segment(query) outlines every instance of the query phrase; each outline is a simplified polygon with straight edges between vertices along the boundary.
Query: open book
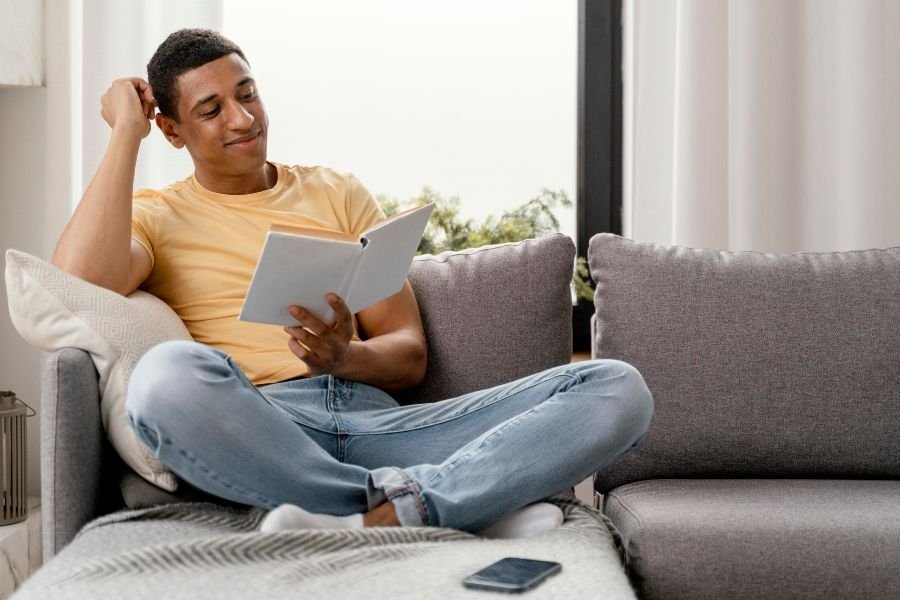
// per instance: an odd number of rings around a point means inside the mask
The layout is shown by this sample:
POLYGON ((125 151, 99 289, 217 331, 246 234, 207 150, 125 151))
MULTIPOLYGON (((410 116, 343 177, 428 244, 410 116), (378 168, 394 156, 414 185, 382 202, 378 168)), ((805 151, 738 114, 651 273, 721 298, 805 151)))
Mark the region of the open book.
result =
POLYGON ((353 314, 400 291, 434 206, 428 204, 398 213, 366 230, 359 237, 336 231, 314 228, 272 225, 268 233, 238 319, 244 321, 295 326, 298 321, 287 312, 290 305, 303 306, 328 325, 336 318, 325 296, 331 291, 342 298, 353 314))

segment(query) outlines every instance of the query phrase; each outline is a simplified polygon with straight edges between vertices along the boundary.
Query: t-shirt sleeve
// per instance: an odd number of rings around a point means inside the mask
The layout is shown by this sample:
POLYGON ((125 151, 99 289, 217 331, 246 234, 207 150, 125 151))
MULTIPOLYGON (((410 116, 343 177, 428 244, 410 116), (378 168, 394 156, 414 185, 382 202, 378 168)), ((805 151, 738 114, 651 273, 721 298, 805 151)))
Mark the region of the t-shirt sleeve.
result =
POLYGON ((385 215, 377 201, 368 190, 354 175, 350 174, 348 178, 349 185, 347 201, 347 213, 349 217, 350 233, 358 235, 376 223, 384 219, 385 215))
POLYGON ((141 245, 149 254, 151 261, 151 268, 155 264, 154 245, 157 238, 158 213, 153 201, 153 191, 141 189, 133 194, 131 238, 141 245))

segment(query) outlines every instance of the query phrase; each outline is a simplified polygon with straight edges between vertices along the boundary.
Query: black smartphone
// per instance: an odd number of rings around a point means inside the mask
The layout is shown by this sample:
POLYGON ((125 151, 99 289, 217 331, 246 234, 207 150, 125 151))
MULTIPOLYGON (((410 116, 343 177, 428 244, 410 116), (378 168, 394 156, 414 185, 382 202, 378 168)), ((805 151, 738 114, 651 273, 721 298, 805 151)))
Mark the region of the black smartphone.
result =
POLYGON ((468 588, 516 593, 522 592, 533 588, 550 576, 561 571, 562 565, 556 562, 509 557, 496 562, 475 573, 464 580, 463 585, 468 588))

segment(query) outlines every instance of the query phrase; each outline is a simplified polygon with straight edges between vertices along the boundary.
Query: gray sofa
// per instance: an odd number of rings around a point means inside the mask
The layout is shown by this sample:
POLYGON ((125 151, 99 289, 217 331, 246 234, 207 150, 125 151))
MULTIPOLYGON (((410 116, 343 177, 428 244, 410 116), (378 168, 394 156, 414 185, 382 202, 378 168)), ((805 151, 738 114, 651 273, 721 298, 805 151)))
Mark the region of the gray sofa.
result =
POLYGON ((900 598, 900 248, 837 253, 768 254, 755 252, 726 252, 640 243, 605 233, 591 239, 589 262, 595 283, 594 355, 628 361, 640 370, 655 398, 655 415, 643 445, 595 476, 595 489, 624 542, 628 572, 639 595, 646 598, 900 598))
MULTIPOLYGON (((529 594, 533 598, 635 597, 621 564, 621 554, 605 519, 566 490, 551 499, 564 510, 564 525, 533 540, 491 540, 442 528, 262 533, 255 530, 263 513, 209 496, 182 483, 174 494, 152 486, 126 468, 107 441, 101 423, 97 372, 89 354, 78 348, 67 348, 48 354, 43 373, 42 472, 44 565, 25 585, 15 599, 124 597, 133 598, 307 598, 327 596, 381 598, 469 598, 475 593, 461 586, 462 578, 505 556, 561 561, 565 571, 529 594)), ((510 380, 570 361, 572 343, 570 286, 575 250, 570 238, 557 234, 525 242, 419 257, 413 263, 409 277, 417 299, 429 345, 428 369, 425 383, 399 399, 403 402, 418 402, 450 397, 510 380)))
MULTIPOLYGON (((534 558, 558 558, 569 548, 574 555, 561 576, 528 594, 533 598, 634 597, 616 578, 621 553, 635 590, 645 598, 786 598, 811 597, 884 598, 900 596, 900 335, 896 324, 900 309, 900 249, 838 254, 765 255, 662 247, 603 234, 592 239, 589 259, 597 284, 594 354, 629 361, 642 371, 656 401, 656 415, 643 445, 597 475, 595 485, 602 507, 618 534, 592 537, 584 520, 555 546, 534 542, 534 558), (598 548, 596 556, 577 545, 587 540, 598 548), (590 585, 567 578, 576 572, 591 579, 590 585)), ((410 276, 423 317, 430 348, 427 380, 407 401, 436 399, 487 386, 568 361, 571 349, 569 286, 574 247, 563 235, 518 244, 415 260, 410 276)), ((136 508, 169 502, 215 500, 185 486, 172 496, 128 473, 106 441, 99 420, 97 375, 87 353, 67 348, 49 356, 44 369, 42 460, 45 570, 32 580, 29 598, 80 597, 62 575, 78 578, 82 564, 126 572, 133 566, 96 557, 119 552, 97 546, 116 541, 114 527, 96 527, 136 508)), ((139 535, 163 538, 181 532, 156 512, 157 522, 121 523, 139 535)), ((403 597, 403 591, 429 598, 426 588, 406 588, 385 596, 373 591, 368 597, 403 597)), ((473 594, 457 586, 433 597, 473 594)), ((128 551, 121 554, 153 562, 156 556, 128 551)))

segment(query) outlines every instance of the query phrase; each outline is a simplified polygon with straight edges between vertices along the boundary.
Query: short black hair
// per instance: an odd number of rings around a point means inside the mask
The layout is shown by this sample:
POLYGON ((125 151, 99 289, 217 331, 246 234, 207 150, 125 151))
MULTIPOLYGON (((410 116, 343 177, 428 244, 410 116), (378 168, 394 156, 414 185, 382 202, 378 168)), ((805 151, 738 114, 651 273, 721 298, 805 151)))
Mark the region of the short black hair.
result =
POLYGON ((250 65, 239 46, 213 29, 185 28, 174 32, 159 46, 147 65, 148 81, 150 85, 160 113, 180 123, 178 112, 179 92, 176 79, 182 74, 231 53, 236 53, 250 65))

